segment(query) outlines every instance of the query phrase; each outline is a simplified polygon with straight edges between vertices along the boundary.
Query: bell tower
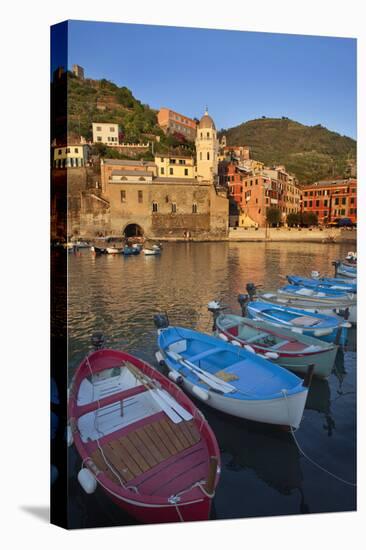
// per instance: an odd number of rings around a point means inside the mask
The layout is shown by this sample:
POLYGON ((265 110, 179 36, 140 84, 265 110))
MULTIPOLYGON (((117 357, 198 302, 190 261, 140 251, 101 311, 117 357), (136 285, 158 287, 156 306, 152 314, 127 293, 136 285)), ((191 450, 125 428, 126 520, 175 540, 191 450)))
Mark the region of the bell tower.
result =
POLYGON ((197 132, 195 144, 196 146, 197 164, 197 179, 201 181, 208 181, 213 182, 218 171, 218 143, 215 125, 213 119, 210 117, 206 107, 206 110, 197 127, 197 132))

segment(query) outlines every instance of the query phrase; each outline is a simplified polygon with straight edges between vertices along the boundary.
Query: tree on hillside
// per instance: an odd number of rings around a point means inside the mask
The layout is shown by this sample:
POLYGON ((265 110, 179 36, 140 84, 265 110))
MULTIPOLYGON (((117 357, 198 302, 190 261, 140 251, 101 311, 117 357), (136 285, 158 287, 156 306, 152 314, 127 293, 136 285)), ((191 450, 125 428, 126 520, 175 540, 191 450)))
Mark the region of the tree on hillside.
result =
POLYGON ((279 208, 275 207, 268 207, 266 213, 266 219, 267 223, 271 226, 278 226, 280 222, 281 218, 281 212, 279 208))

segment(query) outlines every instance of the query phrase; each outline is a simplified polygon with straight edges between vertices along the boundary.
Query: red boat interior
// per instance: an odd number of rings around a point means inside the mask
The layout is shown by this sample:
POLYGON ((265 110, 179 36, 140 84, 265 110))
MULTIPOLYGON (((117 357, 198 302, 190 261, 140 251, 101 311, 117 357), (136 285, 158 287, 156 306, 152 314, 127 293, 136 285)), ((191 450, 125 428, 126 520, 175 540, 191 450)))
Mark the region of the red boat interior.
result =
MULTIPOLYGON (((206 439, 198 430, 203 420, 194 418, 173 422, 165 412, 159 408, 152 398, 150 387, 145 385, 144 379, 135 379, 136 365, 119 360, 117 365, 121 374, 115 374, 116 366, 116 358, 114 354, 108 357, 104 355, 96 356, 90 361, 94 379, 93 394, 76 406, 74 411, 86 453, 111 482, 128 488, 133 487, 134 494, 167 498, 183 491, 181 501, 202 498, 203 494, 199 487, 191 487, 198 482, 206 483, 208 477, 210 454, 206 439), (105 369, 110 369, 111 377, 104 378, 105 369), (135 410, 141 416, 135 417, 135 410)), ((83 383, 91 386, 90 377, 83 383)))
MULTIPOLYGON (((117 473, 127 485, 136 487, 141 494, 155 496, 170 496, 190 487, 194 482, 206 480, 209 461, 207 448, 202 439, 193 421, 175 424, 163 413, 159 413, 153 418, 147 418, 145 422, 139 424, 138 428, 132 425, 122 433, 113 433, 114 438, 106 437, 99 440, 103 453, 113 470, 106 463, 98 447, 90 456, 99 469, 105 473, 113 482, 118 482, 117 473)), ((189 494, 190 498, 197 495, 189 494)), ((201 496, 201 491, 197 489, 201 496)))

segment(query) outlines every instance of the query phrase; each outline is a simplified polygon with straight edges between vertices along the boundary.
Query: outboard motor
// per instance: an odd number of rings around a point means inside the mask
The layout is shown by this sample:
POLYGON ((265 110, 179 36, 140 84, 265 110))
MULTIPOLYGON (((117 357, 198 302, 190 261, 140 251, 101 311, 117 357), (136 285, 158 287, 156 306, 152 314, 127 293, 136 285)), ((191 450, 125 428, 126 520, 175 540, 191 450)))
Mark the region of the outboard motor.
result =
POLYGON ((257 287, 254 283, 247 283, 246 288, 247 292, 249 296, 249 297, 251 301, 256 294, 256 291, 257 287))
POLYGON ((103 334, 103 333, 98 331, 92 334, 91 341, 92 345, 96 351, 103 348, 105 345, 105 338, 103 334))
POLYGON ((222 310, 226 309, 226 306, 221 305, 219 301, 213 300, 208 303, 208 310, 213 316, 213 324, 212 331, 215 332, 216 330, 216 321, 222 310))
POLYGON ((333 267, 334 265, 335 271, 335 277, 337 277, 338 268, 340 265, 340 261, 338 260, 334 261, 332 263, 333 267))
POLYGON ((156 314, 153 316, 153 320, 155 325, 158 330, 163 329, 169 327, 169 319, 167 313, 159 313, 161 314, 156 314))
POLYGON ((250 300, 250 296, 247 294, 239 294, 238 297, 238 301, 241 307, 242 315, 244 317, 246 317, 247 313, 247 305, 250 300))

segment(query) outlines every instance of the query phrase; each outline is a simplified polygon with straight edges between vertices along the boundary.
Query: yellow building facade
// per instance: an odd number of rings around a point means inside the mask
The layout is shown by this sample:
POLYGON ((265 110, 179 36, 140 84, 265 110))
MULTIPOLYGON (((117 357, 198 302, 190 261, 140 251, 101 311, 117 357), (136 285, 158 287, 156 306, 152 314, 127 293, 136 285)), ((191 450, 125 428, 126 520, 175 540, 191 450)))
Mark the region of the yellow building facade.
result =
POLYGON ((195 168, 194 161, 193 157, 185 156, 169 155, 155 155, 155 164, 157 168, 157 176, 160 178, 180 178, 193 179, 195 174, 195 168))

